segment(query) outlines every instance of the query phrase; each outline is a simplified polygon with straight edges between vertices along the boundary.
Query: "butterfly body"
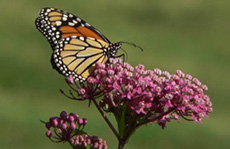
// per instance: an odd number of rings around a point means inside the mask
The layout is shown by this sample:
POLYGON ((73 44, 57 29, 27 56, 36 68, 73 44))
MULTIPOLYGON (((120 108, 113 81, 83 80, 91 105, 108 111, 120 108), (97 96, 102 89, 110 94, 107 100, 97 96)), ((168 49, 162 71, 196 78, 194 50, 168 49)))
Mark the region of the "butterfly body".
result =
POLYGON ((83 20, 76 16, 67 12, 63 11, 59 9, 51 8, 42 8, 39 16, 36 20, 35 23, 38 30, 46 37, 50 44, 53 50, 53 53, 51 58, 51 62, 54 68, 60 73, 67 77, 71 75, 77 81, 84 81, 90 74, 95 69, 95 65, 97 62, 102 63, 107 63, 108 59, 115 56, 119 48, 121 48, 121 43, 112 43, 103 35, 92 26, 83 20))

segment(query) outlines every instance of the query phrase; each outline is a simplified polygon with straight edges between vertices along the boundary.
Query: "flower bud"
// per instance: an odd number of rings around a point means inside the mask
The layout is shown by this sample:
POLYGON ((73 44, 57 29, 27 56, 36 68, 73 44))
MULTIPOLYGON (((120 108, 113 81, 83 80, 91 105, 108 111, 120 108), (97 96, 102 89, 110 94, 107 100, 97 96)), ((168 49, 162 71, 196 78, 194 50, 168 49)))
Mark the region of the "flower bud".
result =
POLYGON ((51 125, 50 122, 46 122, 45 125, 47 129, 50 129, 51 125))
POLYGON ((72 122, 70 125, 70 130, 73 131, 76 129, 76 124, 72 122))
POLYGON ((79 126, 84 125, 87 123, 87 120, 82 118, 77 120, 79 121, 77 122, 79 126))
POLYGON ((60 114, 61 119, 66 119, 67 117, 67 113, 64 111, 63 110, 60 114))
POLYGON ((46 131, 46 136, 49 138, 51 138, 52 134, 51 130, 47 130, 49 131, 46 131))
POLYGON ((86 125, 88 122, 89 121, 85 118, 83 118, 83 125, 86 125))
POLYGON ((71 113, 68 115, 74 117, 74 121, 77 121, 79 119, 79 115, 72 113, 71 113))
POLYGON ((61 125, 62 130, 66 130, 68 126, 66 125, 68 124, 64 123, 61 125))
POLYGON ((67 120, 69 123, 73 122, 75 120, 74 116, 70 115, 67 120))
POLYGON ((66 82, 69 84, 74 84, 75 82, 72 76, 68 76, 70 77, 66 78, 66 82))
POLYGON ((59 123, 59 118, 55 117, 54 117, 50 119, 50 123, 52 127, 57 127, 59 123))

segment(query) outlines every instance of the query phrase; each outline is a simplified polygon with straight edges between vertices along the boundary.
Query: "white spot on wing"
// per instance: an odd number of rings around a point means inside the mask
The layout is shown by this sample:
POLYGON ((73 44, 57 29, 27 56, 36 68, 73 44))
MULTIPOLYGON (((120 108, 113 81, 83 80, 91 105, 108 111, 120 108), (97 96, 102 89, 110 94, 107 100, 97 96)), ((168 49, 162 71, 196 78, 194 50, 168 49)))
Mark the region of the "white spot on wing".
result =
POLYGON ((68 25, 72 26, 76 25, 74 23, 70 22, 69 21, 68 25))
POLYGON ((88 39, 92 40, 96 40, 94 38, 90 37, 88 37, 88 39))
POLYGON ((59 26, 63 23, 60 21, 56 21, 55 24, 56 22, 56 26, 59 26))
POLYGON ((85 25, 89 27, 90 25, 91 24, 85 23, 85 25))
POLYGON ((83 41, 84 39, 84 37, 79 37, 79 39, 83 41))
POLYGON ((78 20, 76 21, 81 22, 81 19, 79 18, 76 19, 78 20))
POLYGON ((73 23, 77 24, 78 22, 76 20, 72 20, 73 22, 73 23))
POLYGON ((63 19, 62 17, 63 21, 67 21, 67 17, 63 17, 63 19))

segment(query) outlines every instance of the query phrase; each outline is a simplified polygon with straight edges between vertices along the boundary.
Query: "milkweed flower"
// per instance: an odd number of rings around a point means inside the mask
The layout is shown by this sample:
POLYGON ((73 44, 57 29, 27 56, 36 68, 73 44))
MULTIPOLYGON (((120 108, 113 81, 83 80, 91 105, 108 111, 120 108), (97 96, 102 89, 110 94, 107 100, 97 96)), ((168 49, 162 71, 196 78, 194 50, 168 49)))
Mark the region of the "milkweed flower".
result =
POLYGON ((134 67, 118 58, 110 59, 110 63, 104 64, 96 63, 95 70, 88 79, 86 83, 80 85, 75 82, 75 89, 78 93, 77 94, 78 98, 73 98, 78 100, 87 99, 96 99, 96 97, 102 97, 100 101, 100 106, 105 112, 109 112, 114 114, 119 126, 123 129, 118 132, 125 130, 124 135, 129 135, 139 127, 148 123, 160 125, 163 129, 166 127, 166 123, 175 120, 179 122, 180 117, 184 118, 185 120, 194 121, 201 124, 203 118, 208 118, 209 113, 213 111, 211 102, 209 96, 204 93, 209 89, 206 85, 202 84, 198 79, 193 77, 189 74, 184 74, 181 70, 177 70, 174 75, 166 71, 163 71, 157 68, 152 70, 145 69, 145 66, 140 64, 134 67), (84 89, 84 94, 80 92, 84 89))
POLYGON ((86 85, 82 89, 79 85, 78 91, 84 90, 84 94, 78 93, 78 97, 82 98, 95 96, 103 94, 103 98, 100 102, 100 106, 107 112, 113 112, 118 118, 121 117, 121 109, 125 108, 126 112, 127 121, 133 119, 137 120, 137 123, 145 123, 149 122, 158 124, 165 128, 166 123, 174 119, 179 121, 179 117, 200 123, 203 118, 208 116, 208 114, 212 112, 212 104, 209 97, 205 93, 208 89, 208 87, 200 82, 197 78, 193 78, 190 74, 184 74, 181 70, 177 70, 175 74, 171 74, 167 71, 163 71, 157 68, 152 70, 145 69, 144 65, 137 65, 135 68, 127 63, 123 63, 121 59, 115 58, 117 59, 110 59, 110 64, 103 64, 97 63, 96 68, 92 75, 87 80, 86 85))
POLYGON ((45 123, 46 129, 47 127, 46 135, 50 140, 57 143, 60 142, 69 142, 73 148, 82 148, 89 147, 95 149, 107 149, 107 146, 106 141, 96 136, 86 134, 83 130, 88 122, 86 118, 81 118, 76 114, 72 113, 68 114, 64 111, 62 111, 59 117, 55 116, 56 117, 51 117, 48 122, 45 123))

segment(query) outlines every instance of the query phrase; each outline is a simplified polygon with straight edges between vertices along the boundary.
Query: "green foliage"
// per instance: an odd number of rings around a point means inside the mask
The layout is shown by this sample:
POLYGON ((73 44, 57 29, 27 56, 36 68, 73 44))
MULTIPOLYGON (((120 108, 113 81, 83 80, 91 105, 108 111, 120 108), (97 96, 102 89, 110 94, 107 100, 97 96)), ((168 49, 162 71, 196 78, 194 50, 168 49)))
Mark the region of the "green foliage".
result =
POLYGON ((185 1, 179 0, 169 1, 141 1, 137 0, 115 1, 81 1, 71 0, 67 1, 25 0, 1 0, 0 5, 1 22, 0 25, 0 66, 2 69, 0 75, 0 111, 1 123, 0 148, 16 148, 20 149, 39 148, 71 148, 66 144, 55 144, 49 141, 45 135, 45 127, 38 121, 41 119, 45 121, 49 117, 59 113, 63 110, 70 112, 78 113, 81 117, 87 117, 89 123, 85 129, 88 133, 99 136, 106 140, 110 148, 116 148, 117 144, 113 135, 94 107, 88 108, 88 102, 83 102, 71 101, 59 93, 59 89, 68 90, 63 77, 53 70, 49 61, 51 56, 52 51, 47 41, 35 28, 34 21, 37 16, 40 9, 49 6, 60 8, 73 13, 84 19, 94 26, 104 34, 112 41, 130 41, 144 48, 144 52, 129 46, 123 46, 128 53, 128 62, 134 65, 141 63, 150 69, 158 67, 171 73, 179 69, 196 77, 209 87, 208 93, 213 103, 214 112, 210 116, 202 125, 183 121, 179 124, 175 122, 169 124, 165 130, 161 130, 161 128, 155 125, 141 128, 132 137, 126 147, 127 149, 150 148, 164 148, 168 149, 179 148, 207 148, 211 149, 220 148, 227 148, 229 144, 230 133, 229 126, 230 121, 228 113, 230 102, 229 87, 230 81, 229 77, 230 71, 229 67, 230 63, 229 54, 230 16, 229 1, 214 1, 192 0, 185 1))

